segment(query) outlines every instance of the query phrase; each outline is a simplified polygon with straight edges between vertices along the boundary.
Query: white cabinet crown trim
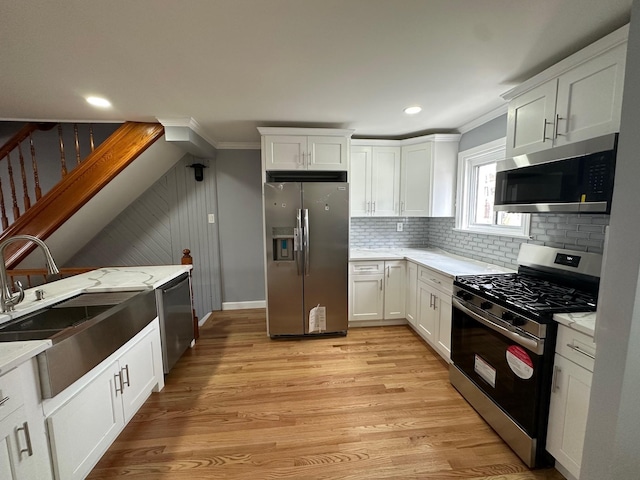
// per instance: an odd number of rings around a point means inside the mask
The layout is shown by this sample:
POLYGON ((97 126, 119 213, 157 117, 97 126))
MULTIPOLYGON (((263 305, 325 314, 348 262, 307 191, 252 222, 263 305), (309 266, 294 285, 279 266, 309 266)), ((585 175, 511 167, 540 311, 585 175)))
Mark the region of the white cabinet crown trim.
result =
POLYGON ((546 82, 554 79, 566 72, 618 46, 627 42, 629 31, 629 23, 566 58, 553 65, 514 88, 501 95, 502 98, 508 101, 546 82))
POLYGON ((307 128, 285 127, 257 127, 258 130, 261 135, 291 135, 314 136, 344 136, 350 138, 355 131, 352 129, 339 129, 317 128, 307 128))
POLYGON ((439 143, 444 142, 459 142, 461 134, 429 134, 431 135, 426 135, 399 140, 385 139, 376 139, 354 138, 351 139, 351 146, 404 146, 418 144, 431 141, 435 141, 439 143))

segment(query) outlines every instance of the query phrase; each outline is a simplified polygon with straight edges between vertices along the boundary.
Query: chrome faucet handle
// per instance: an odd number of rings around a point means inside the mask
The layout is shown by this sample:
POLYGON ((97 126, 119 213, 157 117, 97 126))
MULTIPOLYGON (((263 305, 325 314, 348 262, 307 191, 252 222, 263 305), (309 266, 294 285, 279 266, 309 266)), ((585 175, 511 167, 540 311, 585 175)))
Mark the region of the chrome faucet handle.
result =
POLYGON ((8 299, 5 301, 5 305, 10 306, 12 310, 14 308, 13 307, 23 301, 23 300, 25 296, 24 289, 22 284, 20 281, 16 281, 14 284, 18 291, 17 296, 12 296, 8 299))

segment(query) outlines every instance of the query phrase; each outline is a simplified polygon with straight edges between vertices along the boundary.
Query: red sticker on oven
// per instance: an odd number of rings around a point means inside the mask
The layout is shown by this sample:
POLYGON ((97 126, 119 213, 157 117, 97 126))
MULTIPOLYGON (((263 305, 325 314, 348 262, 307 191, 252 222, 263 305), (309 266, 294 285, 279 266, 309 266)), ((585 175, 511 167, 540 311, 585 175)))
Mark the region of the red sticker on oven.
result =
POLYGON ((533 363, 528 353, 521 347, 516 345, 512 345, 507 348, 506 357, 507 362, 510 368, 519 378, 526 379, 530 379, 533 375, 534 371, 533 367, 533 363))

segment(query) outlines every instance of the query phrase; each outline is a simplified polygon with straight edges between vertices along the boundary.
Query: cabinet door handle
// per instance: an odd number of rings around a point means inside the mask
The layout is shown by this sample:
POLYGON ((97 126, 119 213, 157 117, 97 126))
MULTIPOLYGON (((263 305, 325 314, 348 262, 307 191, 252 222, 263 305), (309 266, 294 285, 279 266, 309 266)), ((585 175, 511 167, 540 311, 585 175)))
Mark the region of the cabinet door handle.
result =
POLYGON ((390 266, 386 267, 387 271, 387 278, 391 277, 390 276, 390 267, 388 267, 390 266))
POLYGON ((438 280, 434 278, 431 278, 430 280, 435 283, 440 284, 441 284, 441 281, 438 280))
POLYGON ((20 459, 22 459, 22 455, 27 452, 28 456, 32 456, 33 452, 29 429, 28 422, 24 422, 22 427, 16 428, 16 438, 18 446, 20 459), (20 448, 20 441, 19 434, 20 430, 24 432, 26 443, 26 448, 24 449, 20 448))
POLYGON ((547 125, 554 125, 554 123, 552 122, 547 121, 546 117, 544 120, 543 129, 543 136, 542 140, 543 144, 546 140, 553 140, 553 138, 546 137, 546 131, 547 125))
POLYGON ((561 368, 557 366, 554 366, 554 369, 552 383, 552 393, 556 393, 559 389, 559 387, 558 378, 561 372, 561 368))
MULTIPOLYGON (((123 372, 126 372, 126 380, 122 381, 124 382, 122 383, 127 385, 125 386, 130 387, 130 379, 128 367, 128 363, 125 367, 121 368, 121 377, 123 372)), ((123 389, 125 385, 122 386, 123 389)))
POLYGON ((583 350, 577 346, 573 345, 574 344, 567 343, 567 347, 568 347, 577 352, 587 357, 595 360, 595 356, 583 350))
POLYGON ((366 213, 369 214, 371 213, 371 202, 366 202, 366 213))
POLYGON ((1 399, 0 400, 0 406, 2 406, 10 400, 10 398, 11 397, 7 396, 1 399))
POLYGON ((114 374, 114 380, 116 383, 115 388, 116 396, 116 398, 118 393, 122 394, 124 388, 121 371, 120 373, 114 374), (119 384, 119 389, 118 387, 119 384))
POLYGON ((383 289, 383 286, 382 279, 380 279, 379 282, 380 287, 380 291, 384 290, 383 289))
POLYGON ((555 117, 554 134, 554 139, 557 139, 558 136, 564 136, 564 134, 560 134, 559 131, 559 121, 561 120, 565 120, 564 118, 560 117, 559 113, 558 115, 557 113, 555 117))
POLYGON ((372 214, 375 214, 375 202, 372 202, 372 214))

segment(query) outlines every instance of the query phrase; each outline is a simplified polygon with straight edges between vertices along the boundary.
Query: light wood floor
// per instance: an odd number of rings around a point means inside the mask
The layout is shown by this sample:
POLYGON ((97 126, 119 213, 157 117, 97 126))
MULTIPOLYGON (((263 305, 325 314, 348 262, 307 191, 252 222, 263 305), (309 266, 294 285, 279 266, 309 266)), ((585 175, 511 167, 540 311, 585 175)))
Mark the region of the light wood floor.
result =
POLYGON ((266 335, 263 309, 229 312, 215 312, 203 328, 197 346, 185 354, 167 378, 164 391, 152 395, 92 472, 90 479, 125 477, 140 479, 397 479, 554 480, 564 478, 554 469, 529 471, 449 384, 446 364, 407 326, 351 329, 346 337, 299 340, 270 340, 266 335))

